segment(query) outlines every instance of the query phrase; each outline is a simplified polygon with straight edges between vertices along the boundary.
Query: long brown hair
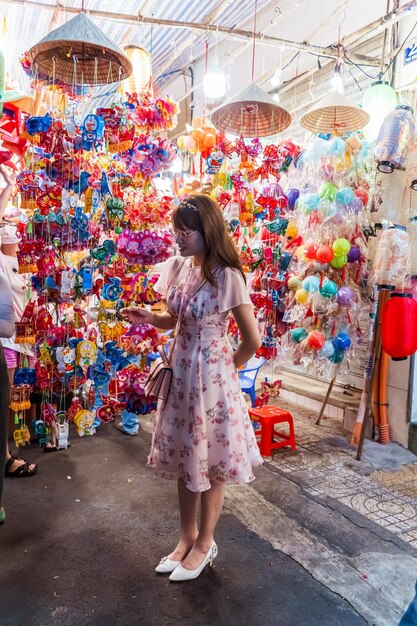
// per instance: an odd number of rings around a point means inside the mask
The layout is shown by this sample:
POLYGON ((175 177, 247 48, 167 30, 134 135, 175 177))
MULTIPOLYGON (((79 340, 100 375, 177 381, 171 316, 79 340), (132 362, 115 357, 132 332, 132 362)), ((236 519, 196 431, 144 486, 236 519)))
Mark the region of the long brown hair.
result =
POLYGON ((201 268, 202 273, 205 279, 212 284, 216 285, 214 271, 217 266, 224 266, 234 268, 241 272, 242 276, 246 281, 237 249, 228 233, 223 215, 217 203, 209 197, 200 193, 190 195, 177 206, 173 213, 172 220, 174 228, 181 230, 185 228, 200 232, 203 237, 205 246, 204 257, 201 268))

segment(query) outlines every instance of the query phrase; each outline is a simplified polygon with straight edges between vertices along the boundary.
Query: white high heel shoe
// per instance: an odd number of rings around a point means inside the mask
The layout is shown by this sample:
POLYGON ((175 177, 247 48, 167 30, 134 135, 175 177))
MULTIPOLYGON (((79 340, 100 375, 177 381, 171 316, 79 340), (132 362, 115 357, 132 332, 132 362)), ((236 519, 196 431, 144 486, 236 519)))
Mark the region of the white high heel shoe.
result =
POLYGON ((169 577, 169 581, 182 581, 191 580, 197 578, 201 573, 207 564, 211 566, 218 553, 217 543, 213 542, 212 546, 208 552, 201 565, 197 568, 193 570, 186 569, 180 564, 176 567, 169 577))
POLYGON ((180 562, 171 560, 167 557, 163 557, 158 565, 155 569, 155 573, 156 572, 160 574, 167 574, 173 572, 180 564, 180 562))

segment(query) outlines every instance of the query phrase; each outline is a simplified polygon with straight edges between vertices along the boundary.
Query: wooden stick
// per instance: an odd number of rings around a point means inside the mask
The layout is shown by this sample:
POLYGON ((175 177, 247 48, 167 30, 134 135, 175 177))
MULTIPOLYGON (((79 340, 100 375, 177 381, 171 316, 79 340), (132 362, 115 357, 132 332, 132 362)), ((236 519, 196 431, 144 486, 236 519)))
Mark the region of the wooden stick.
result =
POLYGON ((377 372, 379 365, 379 361, 381 353, 382 340, 381 333, 381 319, 383 306, 387 299, 389 292, 387 289, 380 289, 378 296, 378 305, 375 326, 375 330, 373 352, 372 372, 368 392, 365 412, 360 433, 359 442, 357 450, 356 459, 360 461, 362 453, 366 429, 367 421, 371 415, 371 410, 373 399, 373 392, 377 376, 377 372))
POLYGON ((319 415, 315 423, 319 425, 323 416, 325 408, 326 408, 330 395, 336 379, 336 374, 332 379, 329 385, 325 398, 321 407, 319 415))

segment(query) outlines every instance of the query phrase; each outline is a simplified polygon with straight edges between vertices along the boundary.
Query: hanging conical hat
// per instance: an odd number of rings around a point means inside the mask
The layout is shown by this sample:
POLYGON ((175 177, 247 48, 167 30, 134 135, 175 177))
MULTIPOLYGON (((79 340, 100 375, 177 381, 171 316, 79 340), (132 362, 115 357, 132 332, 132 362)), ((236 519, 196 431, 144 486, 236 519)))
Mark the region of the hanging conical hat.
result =
POLYGON ((219 107, 211 116, 214 125, 218 130, 252 138, 273 135, 286 129, 292 121, 291 115, 281 107, 264 91, 256 85, 252 83, 229 102, 219 107))
POLYGON ((336 91, 333 91, 318 102, 305 114, 300 118, 300 124, 305 128, 315 133, 329 133, 337 131, 342 134, 349 131, 353 131, 361 129, 367 124, 370 118, 369 114, 352 102, 344 95, 336 91))
POLYGON ((34 73, 69 84, 81 84, 100 85, 112 83, 126 79, 132 73, 132 65, 124 54, 84 13, 80 13, 66 23, 52 31, 38 43, 29 50, 28 55, 34 73))

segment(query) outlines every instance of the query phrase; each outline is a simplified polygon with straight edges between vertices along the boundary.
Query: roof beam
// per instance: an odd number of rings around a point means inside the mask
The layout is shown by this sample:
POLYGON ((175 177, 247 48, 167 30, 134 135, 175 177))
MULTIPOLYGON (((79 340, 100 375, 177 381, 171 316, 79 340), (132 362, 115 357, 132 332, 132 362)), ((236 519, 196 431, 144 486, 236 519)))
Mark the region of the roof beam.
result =
MULTIPOLYGON (((135 23, 139 26, 145 24, 151 24, 162 27, 179 28, 187 28, 191 30, 206 32, 224 33, 230 38, 252 40, 254 37, 265 44, 296 50, 305 51, 323 57, 338 58, 337 46, 323 47, 301 42, 295 42, 281 38, 245 30, 211 24, 182 21, 169 20, 141 15, 137 16, 97 10, 89 10, 88 14, 93 17, 126 23, 135 23)), ((0 0, 1 3, 35 7, 41 9, 54 10, 57 4, 46 4, 33 0, 0 0)), ((351 54, 352 59, 357 63, 372 66, 379 66, 381 60, 363 55, 351 54)), ((66 13, 78 14, 80 11, 78 7, 67 6, 65 8, 66 13)), ((413 0, 410 4, 417 5, 417 0, 413 0)))

